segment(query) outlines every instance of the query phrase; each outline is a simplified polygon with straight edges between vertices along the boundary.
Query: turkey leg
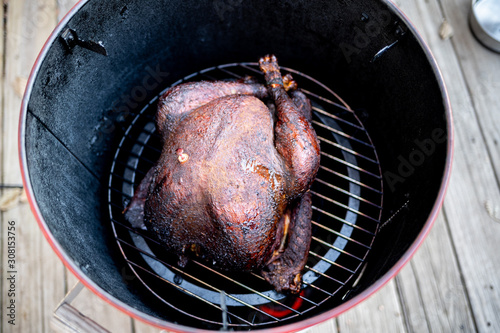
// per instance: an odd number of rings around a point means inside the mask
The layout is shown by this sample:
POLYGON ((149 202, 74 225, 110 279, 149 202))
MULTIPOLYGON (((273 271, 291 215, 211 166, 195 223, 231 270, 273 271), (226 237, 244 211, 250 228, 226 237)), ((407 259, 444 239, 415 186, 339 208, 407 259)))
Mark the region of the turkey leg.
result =
POLYGON ((274 286, 278 292, 289 289, 293 293, 297 293, 301 290, 302 276, 302 271, 307 261, 311 237, 311 219, 312 213, 310 192, 306 192, 299 202, 291 212, 288 234, 287 244, 283 252, 273 257, 274 259, 261 271, 261 275, 270 283, 274 286))
POLYGON ((275 145, 278 152, 290 167, 291 174, 295 176, 290 178, 289 189, 289 193, 293 193, 295 197, 299 197, 308 190, 319 168, 320 151, 318 140, 310 122, 304 114, 286 92, 282 76, 275 56, 267 56, 260 59, 260 67, 264 74, 270 95, 275 101, 278 121, 275 126, 275 145))

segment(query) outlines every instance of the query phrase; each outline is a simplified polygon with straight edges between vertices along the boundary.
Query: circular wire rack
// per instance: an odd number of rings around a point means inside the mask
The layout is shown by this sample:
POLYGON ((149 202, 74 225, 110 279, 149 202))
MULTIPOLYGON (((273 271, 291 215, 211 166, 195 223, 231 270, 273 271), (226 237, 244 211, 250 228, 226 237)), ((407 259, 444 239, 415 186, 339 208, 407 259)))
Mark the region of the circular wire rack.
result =
MULTIPOLYGON (((321 165, 315 181, 310 189, 312 196, 312 239, 308 259, 303 276, 303 286, 299 296, 276 292, 258 273, 238 273, 222 271, 203 261, 191 260, 184 269, 176 265, 177 258, 165 252, 157 241, 151 239, 143 228, 131 226, 124 218, 123 213, 141 180, 159 157, 162 149, 159 136, 155 129, 154 118, 158 99, 165 91, 148 103, 134 118, 124 134, 114 156, 109 179, 108 202, 111 226, 119 248, 130 269, 148 293, 172 310, 194 319, 201 325, 235 330, 269 326, 300 319, 301 315, 316 310, 329 299, 346 295, 360 276, 380 224, 383 197, 381 170, 375 148, 367 132, 356 115, 344 101, 326 86, 309 76, 292 69, 281 67, 282 75, 290 73, 311 102, 313 109, 313 125, 320 141, 321 151, 321 165)), ((190 81, 238 79, 247 76, 263 79, 257 63, 233 63, 209 68, 195 73, 175 82, 172 86, 190 81)))

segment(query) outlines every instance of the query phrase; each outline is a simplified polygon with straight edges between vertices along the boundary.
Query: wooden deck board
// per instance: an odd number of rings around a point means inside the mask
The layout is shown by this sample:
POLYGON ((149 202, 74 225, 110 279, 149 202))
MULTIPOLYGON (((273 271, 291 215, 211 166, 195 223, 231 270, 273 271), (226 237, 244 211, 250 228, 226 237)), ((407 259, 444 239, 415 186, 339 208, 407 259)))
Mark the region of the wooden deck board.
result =
MULTIPOLYGON (((62 263, 54 255, 38 228, 27 204, 20 204, 2 214, 4 243, 6 226, 7 221, 15 221, 16 260, 14 270, 16 272, 7 276, 15 275, 15 296, 10 298, 5 284, 2 300, 2 309, 6 308, 11 299, 15 299, 16 309, 15 327, 2 317, 2 325, 3 331, 29 332, 48 331, 48 324, 47 320, 56 304, 64 294, 59 282, 62 277, 63 269, 62 263)), ((3 78, 3 141, 2 182, 6 184, 21 184, 21 178, 18 164, 17 141, 17 132, 22 95, 32 64, 53 28, 55 20, 55 2, 51 0, 38 1, 30 0, 10 1, 7 7, 5 54, 5 74, 3 78)), ((3 255, 2 268, 11 268, 3 255)))
POLYGON ((403 313, 400 304, 394 280, 391 280, 384 288, 373 295, 369 298, 337 318, 339 333, 344 332, 362 332, 369 328, 370 332, 405 332, 403 313))
MULTIPOLYGON (((456 34, 452 41, 456 53, 460 60, 461 67, 480 127, 481 131, 481 140, 485 142, 489 154, 491 159, 491 164, 496 174, 497 186, 500 179, 500 125, 498 113, 498 107, 500 103, 500 61, 499 54, 489 50, 484 47, 474 38, 473 33, 467 32, 456 34)), ((466 9, 470 1, 462 0, 447 0, 443 6, 444 14, 453 26, 457 26, 461 24, 466 24, 469 14, 466 9)), ((496 206, 500 205, 500 199, 496 198, 496 206)))
MULTIPOLYGON (((500 258, 497 254, 500 249, 500 150, 498 146, 500 141, 500 55, 485 49, 471 35, 467 22, 470 0, 398 0, 397 3, 414 24, 431 49, 442 71, 449 93, 455 119, 455 158, 451 181, 443 210, 429 236, 414 257, 395 279, 370 298, 342 315, 305 331, 310 333, 333 332, 500 332, 500 258), (442 40, 437 33, 444 17, 454 29, 454 36, 448 40, 442 40)), ((3 184, 17 184, 21 183, 17 159, 17 126, 22 89, 35 58, 51 30, 74 5, 76 0, 12 0, 7 2, 5 50, 0 49, 4 65, 0 67, 0 102, 2 114, 0 118, 1 138, 0 155, 1 175, 0 179, 3 184)), ((16 326, 9 325, 6 320, 7 285, 2 271, 2 332, 50 332, 48 323, 56 305, 76 280, 62 265, 41 234, 27 204, 20 204, 0 216, 2 235, 2 269, 6 267, 6 222, 15 220, 18 227, 18 261, 19 271, 16 326)), ((137 332, 152 333, 160 330, 129 318, 86 290, 74 302, 75 307, 113 332, 137 332)), ((0 37, 4 35, 0 26, 0 37)))
POLYGON ((492 146, 490 133, 494 132, 499 120, 499 114, 491 113, 491 105, 499 107, 498 92, 496 99, 489 97, 489 91, 480 92, 476 86, 483 76, 488 76, 492 81, 499 80, 500 56, 485 49, 474 40, 468 28, 467 19, 470 2, 465 0, 442 0, 440 3, 443 10, 442 16, 447 18, 450 23, 457 31, 451 41, 453 48, 448 52, 444 52, 437 39, 428 38, 431 49, 435 50, 435 56, 443 71, 449 90, 455 117, 455 156, 453 173, 444 208, 457 257, 459 268, 462 274, 476 327, 479 332, 493 332, 500 331, 499 285, 500 257, 491 254, 498 252, 500 229, 500 224, 495 222, 486 210, 484 205, 489 201, 498 205, 500 194, 498 186, 498 174, 494 173, 500 162, 498 152, 492 146), (487 103, 476 102, 487 98, 487 103), (460 50, 456 55, 452 51, 460 50))
POLYGON ((471 332, 475 331, 472 315, 466 293, 457 264, 444 216, 441 214, 427 239, 409 264, 405 267, 397 278, 406 309, 406 319, 410 332, 471 332))
POLYGON ((57 18, 59 23, 69 11, 75 6, 78 1, 79 0, 57 0, 57 18))
MULTIPOLYGON (((111 306, 89 290, 85 288, 71 304, 79 311, 86 316, 90 318, 103 327, 111 332, 121 332, 126 333, 133 332, 132 330, 133 322, 131 318, 124 313, 111 306)), ((69 286, 72 286, 79 281, 69 272, 68 279, 69 286)))

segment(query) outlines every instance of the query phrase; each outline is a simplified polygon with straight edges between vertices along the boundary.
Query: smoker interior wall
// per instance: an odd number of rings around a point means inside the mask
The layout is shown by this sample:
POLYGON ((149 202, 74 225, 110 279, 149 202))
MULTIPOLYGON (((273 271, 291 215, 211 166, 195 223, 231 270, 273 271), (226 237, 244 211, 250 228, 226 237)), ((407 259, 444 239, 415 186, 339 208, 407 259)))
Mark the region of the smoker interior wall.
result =
POLYGON ((266 53, 276 53, 281 65, 294 68, 320 80, 342 96, 357 112, 367 127, 379 154, 384 173, 384 220, 403 206, 401 212, 382 231, 376 242, 366 273, 354 295, 362 291, 391 268, 417 236, 431 211, 442 180, 446 151, 446 141, 435 142, 432 153, 425 152, 421 162, 414 151, 424 149, 415 142, 427 142, 440 128, 446 140, 447 132, 443 96, 429 61, 420 44, 406 24, 385 2, 369 0, 363 1, 193 1, 107 1, 88 1, 70 20, 66 27, 75 30, 81 39, 102 42, 109 56, 104 56, 78 46, 68 49, 59 37, 51 45, 38 72, 29 101, 26 129, 26 151, 30 178, 37 202, 47 226, 67 255, 91 280, 118 299, 152 315, 160 316, 127 286, 113 257, 113 244, 109 244, 105 194, 110 163, 117 139, 123 134, 120 128, 130 120, 129 113, 163 89, 183 76, 211 66, 232 62, 256 61, 266 53), (407 173, 400 165, 413 157, 407 173))

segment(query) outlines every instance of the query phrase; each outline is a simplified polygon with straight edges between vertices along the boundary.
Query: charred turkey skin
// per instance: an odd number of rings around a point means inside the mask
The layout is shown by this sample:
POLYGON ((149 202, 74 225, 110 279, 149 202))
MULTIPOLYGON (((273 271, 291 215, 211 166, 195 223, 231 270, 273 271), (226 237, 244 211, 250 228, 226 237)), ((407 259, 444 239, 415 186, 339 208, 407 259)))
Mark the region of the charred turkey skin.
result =
POLYGON ((233 82, 222 81, 185 83, 171 88, 160 97, 156 119, 156 126, 162 140, 163 148, 159 159, 142 180, 126 210, 125 217, 134 226, 144 225, 153 238, 157 239, 168 251, 177 255, 181 266, 186 265, 190 256, 194 255, 205 259, 222 269, 237 271, 258 271, 278 291, 300 292, 302 271, 306 263, 311 239, 311 199, 308 190, 318 171, 320 155, 319 143, 311 123, 311 106, 305 95, 297 89, 297 85, 289 75, 282 76, 275 56, 267 56, 260 59, 260 68, 267 84, 259 84, 248 78, 233 82))

